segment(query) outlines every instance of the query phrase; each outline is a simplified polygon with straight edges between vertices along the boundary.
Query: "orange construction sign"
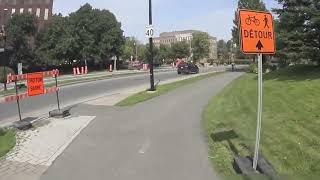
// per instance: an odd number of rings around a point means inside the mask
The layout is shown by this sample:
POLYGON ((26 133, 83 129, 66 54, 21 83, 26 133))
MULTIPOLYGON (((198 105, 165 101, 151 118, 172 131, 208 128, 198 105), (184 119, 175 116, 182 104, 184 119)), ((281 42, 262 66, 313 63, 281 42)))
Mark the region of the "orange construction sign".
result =
POLYGON ((28 92, 28 96, 34 96, 44 94, 44 85, 43 78, 43 74, 42 72, 40 73, 31 73, 27 74, 27 80, 28 92))
POLYGON ((239 10, 239 17, 240 35, 241 49, 244 54, 275 54, 275 39, 273 25, 273 18, 271 13, 267 12, 262 12, 250 10, 239 10))

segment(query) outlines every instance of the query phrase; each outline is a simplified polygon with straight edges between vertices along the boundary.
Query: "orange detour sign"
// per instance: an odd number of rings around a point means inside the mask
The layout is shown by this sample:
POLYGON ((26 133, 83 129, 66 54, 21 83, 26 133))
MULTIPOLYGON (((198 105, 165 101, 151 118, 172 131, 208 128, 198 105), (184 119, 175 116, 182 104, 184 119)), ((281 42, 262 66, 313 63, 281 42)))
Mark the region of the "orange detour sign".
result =
POLYGON ((244 54, 275 54, 275 40, 273 26, 273 18, 271 13, 267 12, 261 12, 249 10, 239 10, 239 15, 240 35, 241 49, 244 54))
POLYGON ((43 73, 30 73, 28 74, 27 75, 27 80, 28 92, 28 96, 34 96, 42 94, 44 94, 44 88, 43 77, 43 73))

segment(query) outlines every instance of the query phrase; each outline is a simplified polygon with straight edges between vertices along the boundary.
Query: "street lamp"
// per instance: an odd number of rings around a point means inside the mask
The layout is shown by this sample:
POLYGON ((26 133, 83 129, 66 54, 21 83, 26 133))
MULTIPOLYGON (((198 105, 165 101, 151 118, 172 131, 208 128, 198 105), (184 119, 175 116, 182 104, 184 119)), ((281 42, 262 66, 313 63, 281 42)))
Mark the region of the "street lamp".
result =
POLYGON ((135 61, 139 60, 138 59, 138 54, 137 49, 138 49, 136 41, 134 44, 135 48, 135 61))
MULTIPOLYGON (((150 91, 156 91, 154 83, 154 79, 153 60, 154 53, 153 55, 153 39, 151 36, 149 39, 150 50, 151 56, 149 60, 150 68, 150 91)), ((153 24, 152 21, 152 0, 149 0, 149 25, 151 26, 153 24)))

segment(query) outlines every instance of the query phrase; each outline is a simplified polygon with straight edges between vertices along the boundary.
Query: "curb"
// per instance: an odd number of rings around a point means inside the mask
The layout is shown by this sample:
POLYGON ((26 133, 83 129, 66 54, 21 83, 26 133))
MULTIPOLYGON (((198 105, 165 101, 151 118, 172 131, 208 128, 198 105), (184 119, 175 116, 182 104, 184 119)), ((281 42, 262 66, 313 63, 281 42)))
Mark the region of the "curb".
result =
MULTIPOLYGON (((130 72, 117 74, 113 74, 97 76, 88 76, 85 78, 87 76, 81 76, 84 78, 82 79, 68 79, 58 82, 60 83, 67 82, 65 81, 70 81, 74 80, 74 82, 71 82, 63 84, 60 87, 68 86, 71 85, 84 83, 97 81, 109 79, 120 77, 127 77, 135 75, 143 74, 147 74, 149 72, 147 71, 139 71, 135 72, 130 72)), ((0 103, 1 103, 5 102, 4 97, 14 95, 14 93, 10 93, 12 94, 2 95, 0 95, 0 103)), ((168 72, 176 70, 174 69, 160 69, 156 71, 154 72, 168 72)), ((52 84, 52 82, 48 82, 50 83, 44 83, 44 85, 52 84)), ((8 88, 8 90, 11 90, 15 88, 13 88, 8 88)))
MULTIPOLYGON (((169 80, 168 80, 161 82, 161 85, 167 84, 178 81, 185 80, 190 78, 213 73, 225 72, 225 70, 217 70, 219 71, 214 71, 198 74, 199 75, 189 76, 176 78, 169 80)), ((31 122, 32 125, 40 121, 49 119, 50 118, 47 113, 43 114, 39 113, 40 115, 35 119, 31 122)), ((71 105, 70 104, 66 107, 71 107, 88 102, 93 101, 98 98, 93 98, 91 99, 82 101, 82 102, 75 103, 71 105)), ((12 128, 14 122, 9 122, 1 124, 0 122, 0 127, 8 128, 12 128)), ((111 96, 109 95, 119 94, 114 92, 112 93, 111 93, 101 96, 102 97, 111 96)), ((4 102, 4 98, 1 98, 0 101, 0 103, 4 102)), ((140 92, 140 90, 137 90, 137 92, 140 92)), ((122 91, 122 89, 119 90, 122 91)), ((121 93, 120 91, 119 93, 121 93)))

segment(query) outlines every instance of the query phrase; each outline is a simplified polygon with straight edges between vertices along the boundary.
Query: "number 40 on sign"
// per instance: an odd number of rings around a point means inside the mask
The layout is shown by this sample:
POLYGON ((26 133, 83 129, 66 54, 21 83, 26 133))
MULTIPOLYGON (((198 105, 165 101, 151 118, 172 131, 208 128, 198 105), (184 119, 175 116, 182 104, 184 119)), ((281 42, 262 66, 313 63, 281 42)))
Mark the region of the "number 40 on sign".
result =
POLYGON ((153 38, 154 36, 154 28, 151 24, 150 26, 147 26, 146 29, 146 37, 149 38, 153 38))

